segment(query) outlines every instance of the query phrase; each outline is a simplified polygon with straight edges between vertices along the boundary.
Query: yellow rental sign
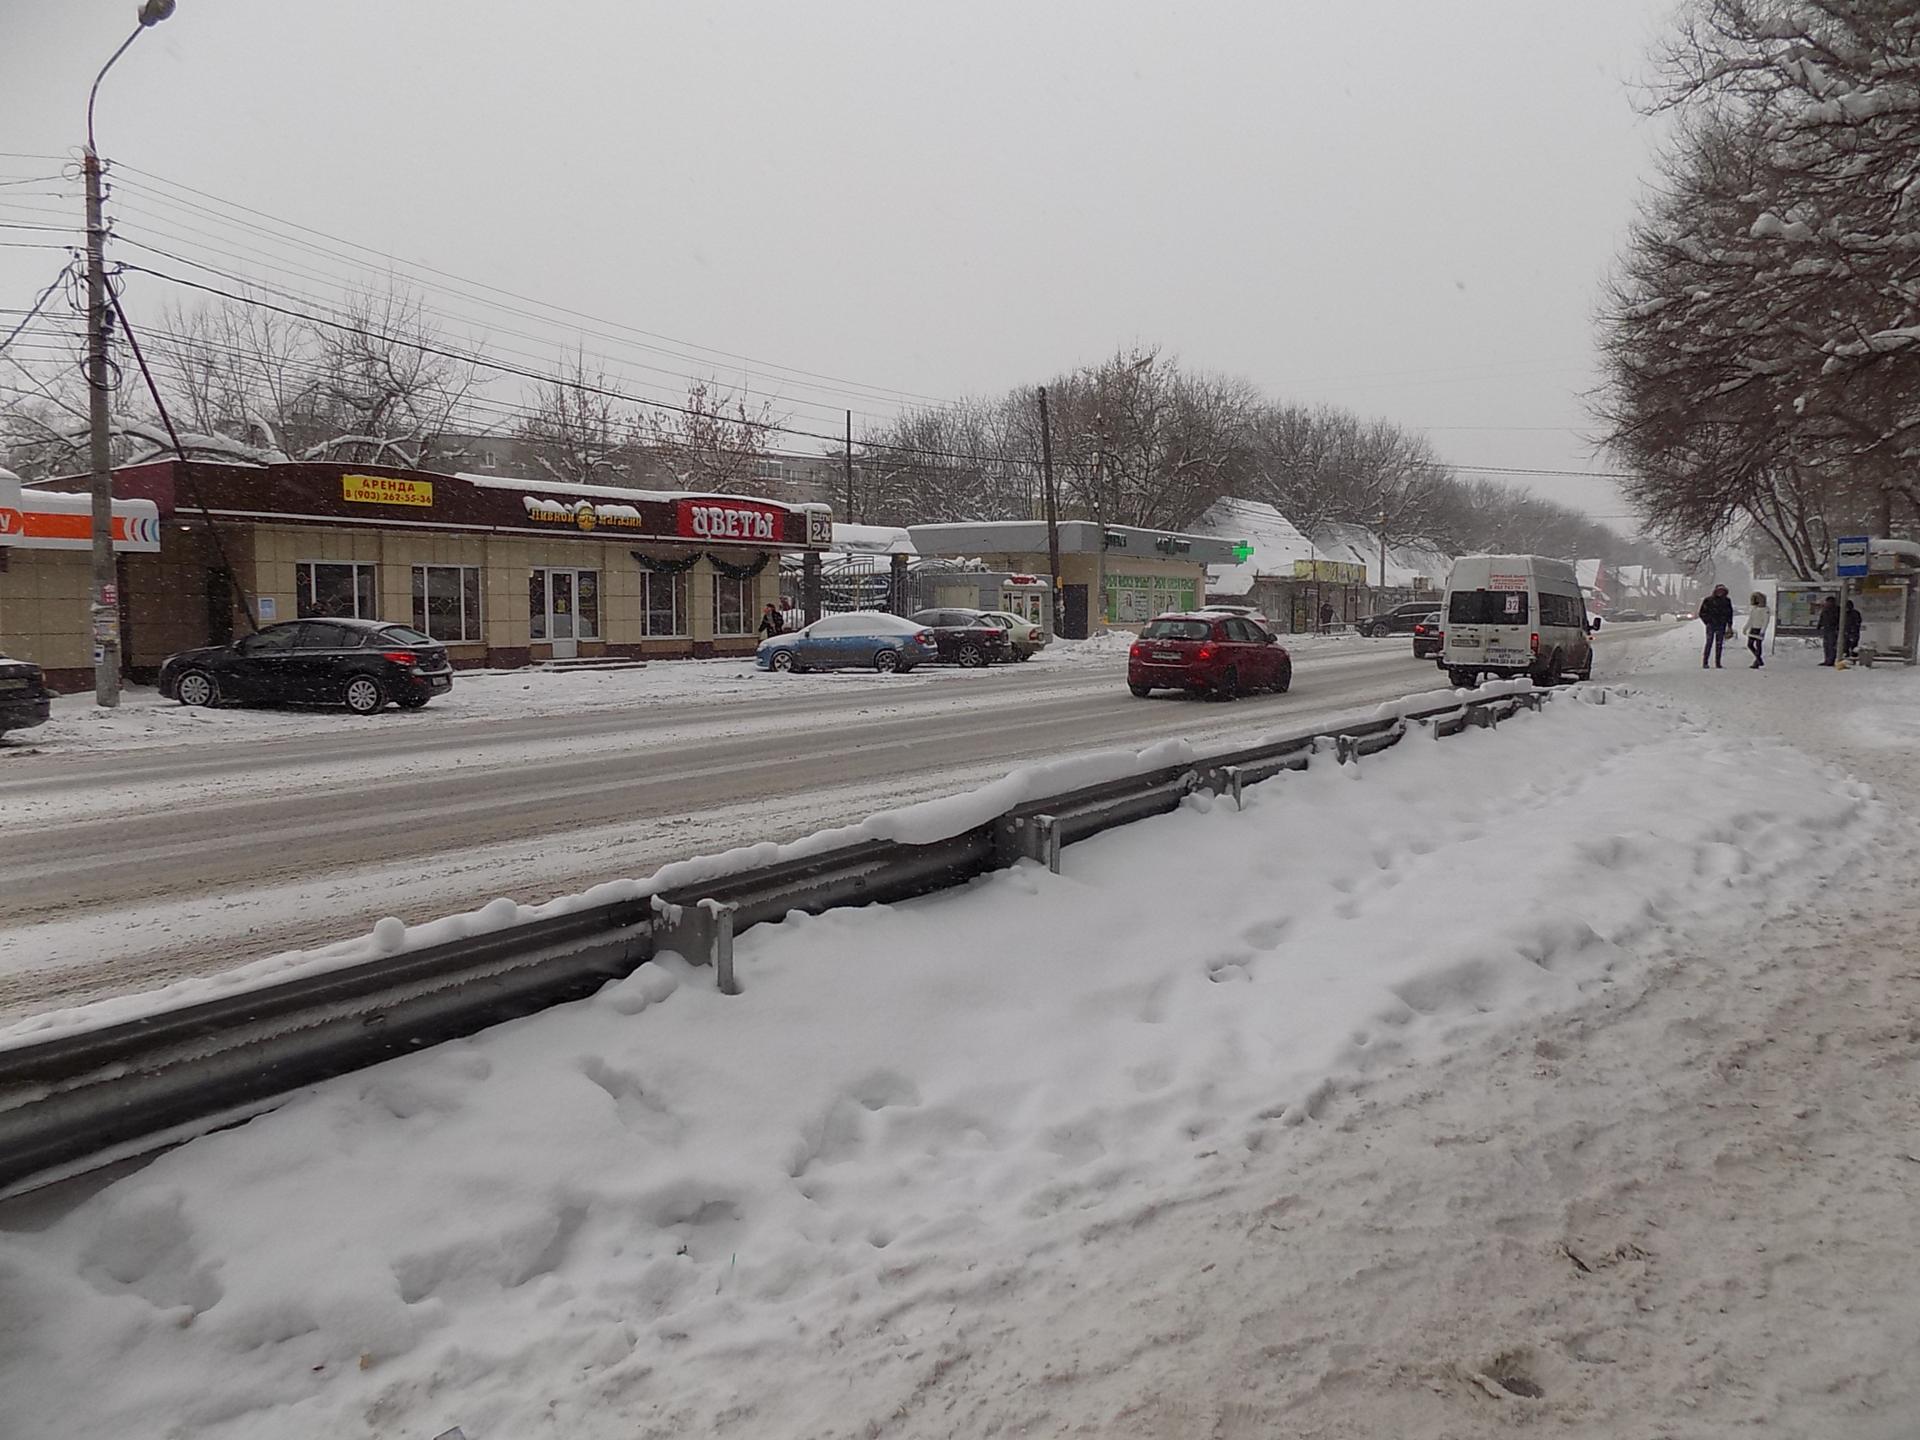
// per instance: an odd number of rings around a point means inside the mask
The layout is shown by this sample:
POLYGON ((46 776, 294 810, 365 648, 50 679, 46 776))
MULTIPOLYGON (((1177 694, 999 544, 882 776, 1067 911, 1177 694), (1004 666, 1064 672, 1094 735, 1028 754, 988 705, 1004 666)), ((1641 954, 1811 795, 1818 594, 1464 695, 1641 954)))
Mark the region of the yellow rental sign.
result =
POLYGON ((432 481, 353 474, 344 474, 342 478, 344 500, 348 502, 430 507, 433 503, 432 481))

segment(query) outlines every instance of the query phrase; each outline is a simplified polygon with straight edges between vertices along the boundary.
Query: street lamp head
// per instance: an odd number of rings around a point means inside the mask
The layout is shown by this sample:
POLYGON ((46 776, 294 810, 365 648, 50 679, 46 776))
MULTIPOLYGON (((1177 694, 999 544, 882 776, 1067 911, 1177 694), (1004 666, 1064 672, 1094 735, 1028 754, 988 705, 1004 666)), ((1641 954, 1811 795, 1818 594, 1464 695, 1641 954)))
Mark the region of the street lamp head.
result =
POLYGON ((144 0, 138 13, 139 24, 143 27, 150 27, 168 18, 175 12, 176 0, 144 0))

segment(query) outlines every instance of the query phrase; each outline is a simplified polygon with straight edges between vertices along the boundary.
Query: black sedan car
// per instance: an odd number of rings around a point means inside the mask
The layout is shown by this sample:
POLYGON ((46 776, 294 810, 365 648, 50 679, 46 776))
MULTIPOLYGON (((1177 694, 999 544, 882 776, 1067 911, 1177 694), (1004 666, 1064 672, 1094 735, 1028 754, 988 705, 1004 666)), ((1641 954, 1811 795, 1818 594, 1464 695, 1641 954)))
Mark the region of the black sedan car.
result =
POLYGON ((1356 627, 1363 636, 1381 637, 1396 634, 1409 634, 1435 607, 1435 602, 1430 599, 1405 603, 1367 617, 1360 621, 1356 627))
POLYGON ((918 611, 910 619, 934 634, 939 661, 970 668, 1012 660, 1013 654, 1007 627, 977 609, 941 608, 918 611))
POLYGON ((418 708, 451 689, 453 677, 445 646, 406 625, 361 619, 331 618, 302 620, 270 625, 231 645, 191 650, 167 658, 157 679, 160 693, 188 705, 209 706, 227 702, 340 704, 357 714, 374 714, 390 700, 406 709, 418 708))
POLYGON ((1437 608, 1422 618, 1413 628, 1413 656, 1418 659, 1432 658, 1438 656, 1444 648, 1444 629, 1441 622, 1441 613, 1437 608))
POLYGON ((43 672, 38 665, 0 655, 0 735, 10 730, 30 728, 45 723, 50 716, 50 695, 45 685, 43 672))

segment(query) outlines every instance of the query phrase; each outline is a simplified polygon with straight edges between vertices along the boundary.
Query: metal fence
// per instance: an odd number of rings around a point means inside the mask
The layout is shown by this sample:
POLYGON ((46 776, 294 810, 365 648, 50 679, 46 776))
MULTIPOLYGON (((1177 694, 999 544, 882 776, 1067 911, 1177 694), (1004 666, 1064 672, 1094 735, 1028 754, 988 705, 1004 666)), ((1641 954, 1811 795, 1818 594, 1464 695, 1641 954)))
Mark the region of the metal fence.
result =
POLYGON ((720 988, 734 993, 733 937, 742 929, 789 914, 910 899, 1031 858, 1057 869, 1061 847, 1131 821, 1171 811, 1196 790, 1239 799, 1243 787, 1325 757, 1340 763, 1393 745, 1410 732, 1445 736, 1538 706, 1553 692, 1525 692, 1443 705, 1402 716, 1316 731, 1022 803, 983 823, 927 845, 871 840, 803 858, 738 869, 693 887, 603 903, 482 934, 0 1050, 0 1190, 23 1188, 167 1145, 271 1107, 295 1089, 585 996, 667 950, 714 966, 720 988))

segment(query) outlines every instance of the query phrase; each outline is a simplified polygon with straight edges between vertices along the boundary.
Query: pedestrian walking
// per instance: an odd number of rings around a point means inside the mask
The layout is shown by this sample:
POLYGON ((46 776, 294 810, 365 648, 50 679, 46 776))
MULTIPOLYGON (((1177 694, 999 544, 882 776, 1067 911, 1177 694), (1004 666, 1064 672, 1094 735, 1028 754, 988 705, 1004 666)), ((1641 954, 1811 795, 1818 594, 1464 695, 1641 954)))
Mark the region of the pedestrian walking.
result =
POLYGON ((1727 636, 1732 630, 1734 619, 1733 607, 1726 585, 1718 585, 1700 604, 1698 616, 1707 630, 1703 650, 1702 669, 1710 663, 1716 668, 1722 668, 1722 654, 1727 636))
POLYGON ((1331 603, 1323 602, 1320 608, 1319 615, 1320 629, 1327 632, 1331 629, 1335 613, 1331 603))
POLYGON ((1824 657, 1820 665, 1827 667, 1835 666, 1839 647, 1842 619, 1840 604, 1837 596, 1829 594, 1825 599, 1816 619, 1816 626, 1822 642, 1824 657))
POLYGON ((1764 640, 1768 625, 1770 614, 1765 595, 1759 592, 1751 594, 1745 626, 1748 647, 1753 658, 1751 668, 1762 668, 1764 664, 1764 640))
POLYGON ((758 633, 767 638, 772 638, 785 632, 785 623, 777 606, 770 602, 764 606, 763 613, 758 626, 758 633))
POLYGON ((1851 600, 1847 600, 1845 608, 1843 631, 1843 648, 1845 656, 1850 659, 1857 659, 1863 624, 1863 616, 1851 600))

